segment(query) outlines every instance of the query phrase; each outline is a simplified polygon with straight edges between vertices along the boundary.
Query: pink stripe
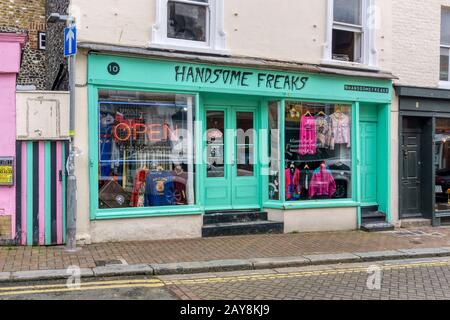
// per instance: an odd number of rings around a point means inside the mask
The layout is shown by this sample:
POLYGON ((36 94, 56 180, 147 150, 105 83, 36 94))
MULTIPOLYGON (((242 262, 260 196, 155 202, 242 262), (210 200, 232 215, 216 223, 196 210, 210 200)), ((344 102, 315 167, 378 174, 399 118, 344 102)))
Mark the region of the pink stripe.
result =
POLYGON ((59 179, 59 173, 62 169, 62 146, 60 141, 58 141, 56 145, 56 166, 57 172, 56 177, 57 181, 55 181, 56 185, 57 196, 56 200, 57 200, 56 208, 57 218, 57 240, 58 244, 62 244, 63 240, 62 231, 62 183, 59 179))
POLYGON ((26 142, 22 142, 22 177, 21 175, 22 180, 21 197, 21 211, 22 209, 21 216, 22 214, 21 221, 22 226, 21 235, 21 241, 22 245, 26 245, 26 241, 27 219, 27 204, 26 193, 27 187, 26 189, 27 183, 26 184, 27 178, 27 153, 26 142))
POLYGON ((45 153, 44 142, 40 141, 39 144, 39 180, 38 184, 39 192, 38 190, 39 204, 38 220, 39 230, 39 244, 44 246, 45 242, 45 222, 46 224, 45 217, 45 153))

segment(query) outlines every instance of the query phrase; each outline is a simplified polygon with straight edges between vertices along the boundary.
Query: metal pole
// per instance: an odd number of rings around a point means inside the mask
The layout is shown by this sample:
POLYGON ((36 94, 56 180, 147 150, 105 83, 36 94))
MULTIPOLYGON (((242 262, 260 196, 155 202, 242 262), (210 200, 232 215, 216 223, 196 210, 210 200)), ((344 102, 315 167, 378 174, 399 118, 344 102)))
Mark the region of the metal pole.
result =
MULTIPOLYGON (((70 133, 69 152, 67 164, 67 175, 68 173, 67 187, 67 250, 72 251, 76 251, 76 223, 77 201, 77 183, 75 173, 75 149, 74 145, 75 123, 75 79, 76 59, 75 55, 69 56, 69 79, 70 101, 70 133)), ((73 21, 69 23, 69 25, 73 23, 73 21)))

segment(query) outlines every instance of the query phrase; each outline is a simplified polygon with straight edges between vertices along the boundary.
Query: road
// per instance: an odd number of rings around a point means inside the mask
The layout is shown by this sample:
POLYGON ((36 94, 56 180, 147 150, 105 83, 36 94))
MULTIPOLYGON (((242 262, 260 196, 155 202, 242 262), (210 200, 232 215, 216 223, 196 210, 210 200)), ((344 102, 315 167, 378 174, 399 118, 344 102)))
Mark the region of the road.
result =
POLYGON ((450 299, 450 257, 415 260, 403 260, 378 263, 365 263, 278 269, 207 274, 148 277, 141 276, 103 279, 81 279, 81 288, 68 288, 65 281, 55 281, 0 284, 0 299, 60 299, 64 300, 111 299, 167 300, 178 299, 186 300, 197 299, 231 300, 236 299, 250 300, 257 299, 317 300, 330 299, 336 300, 387 299, 409 299, 413 300, 434 299, 450 299))

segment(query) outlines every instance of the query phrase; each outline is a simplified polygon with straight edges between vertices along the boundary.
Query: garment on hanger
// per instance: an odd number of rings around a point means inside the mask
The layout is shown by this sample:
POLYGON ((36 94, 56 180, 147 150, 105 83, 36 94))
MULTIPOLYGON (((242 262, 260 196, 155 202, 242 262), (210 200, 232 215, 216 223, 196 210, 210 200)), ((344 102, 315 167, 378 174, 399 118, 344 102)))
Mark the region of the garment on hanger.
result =
POLYGON ((145 200, 145 206, 168 206, 174 204, 173 198, 174 190, 174 185, 172 175, 170 172, 164 171, 152 171, 148 173, 146 181, 145 200))
POLYGON ((350 127, 351 129, 350 117, 344 113, 340 112, 336 112, 330 116, 332 121, 333 133, 333 139, 331 144, 330 149, 334 150, 335 144, 346 144, 349 149, 351 142, 350 127))
POLYGON ((302 198, 304 198, 308 197, 309 188, 310 188, 311 171, 306 165, 304 169, 300 171, 300 180, 301 192, 302 198))
POLYGON ((314 171, 311 178, 309 192, 309 197, 310 199, 314 197, 326 196, 330 198, 335 194, 336 190, 336 184, 332 174, 325 166, 323 163, 319 168, 314 171))
POLYGON ((114 143, 115 145, 112 135, 113 126, 115 121, 113 116, 109 113, 101 113, 100 116, 99 140, 100 166, 100 175, 102 179, 106 179, 111 176, 112 163, 111 162, 113 153, 114 143))
POLYGON ((172 173, 174 186, 174 204, 178 205, 182 205, 187 204, 187 200, 186 189, 188 177, 187 173, 179 166, 177 165, 175 169, 172 173))
POLYGON ((133 207, 144 207, 145 201, 145 189, 147 173, 147 170, 143 169, 139 169, 136 173, 133 186, 133 190, 131 196, 130 206, 133 207))
POLYGON ((301 192, 300 183, 300 172, 298 169, 286 168, 285 173, 285 194, 286 200, 298 200, 300 196, 301 192))
POLYGON ((333 134, 332 119, 327 115, 322 112, 323 113, 315 117, 316 127, 317 148, 328 148, 331 146, 333 138, 333 134))
POLYGON ((316 154, 316 129, 315 118, 311 114, 307 115, 308 114, 301 116, 300 127, 300 137, 299 154, 304 155, 308 155, 306 154, 312 155, 316 154))

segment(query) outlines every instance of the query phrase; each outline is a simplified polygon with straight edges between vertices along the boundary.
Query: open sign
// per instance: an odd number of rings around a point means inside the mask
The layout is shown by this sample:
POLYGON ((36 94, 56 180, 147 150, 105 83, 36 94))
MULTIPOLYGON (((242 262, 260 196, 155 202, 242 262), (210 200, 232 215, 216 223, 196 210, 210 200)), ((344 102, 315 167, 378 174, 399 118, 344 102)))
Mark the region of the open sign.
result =
POLYGON ((148 141, 152 142, 169 141, 178 141, 179 139, 178 130, 179 132, 178 126, 174 131, 167 123, 163 124, 146 124, 138 123, 130 124, 122 122, 113 127, 112 133, 115 140, 120 142, 124 142, 128 141, 132 138, 135 140, 141 137, 147 137, 148 141))

